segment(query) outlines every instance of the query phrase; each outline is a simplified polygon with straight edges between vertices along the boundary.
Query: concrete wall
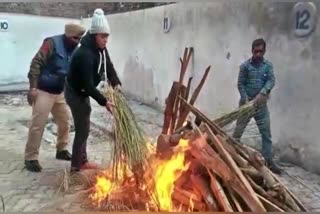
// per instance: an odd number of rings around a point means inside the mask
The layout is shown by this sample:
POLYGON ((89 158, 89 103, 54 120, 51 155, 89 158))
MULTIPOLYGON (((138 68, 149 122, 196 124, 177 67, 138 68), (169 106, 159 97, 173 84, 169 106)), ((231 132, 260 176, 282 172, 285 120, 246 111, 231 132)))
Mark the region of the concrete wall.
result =
POLYGON ((0 13, 0 19, 6 19, 9 24, 8 32, 0 32, 0 55, 1 61, 0 84, 16 82, 27 81, 27 74, 29 70, 30 63, 33 57, 41 46, 42 42, 45 37, 63 33, 65 23, 70 22, 79 23, 80 20, 57 18, 41 17, 29 15, 23 15, 0 13))
POLYGON ((47 1, 39 2, 19 2, 0 2, 0 12, 9 13, 15 13, 45 16, 76 18, 85 17, 90 17, 92 14, 95 8, 102 8, 105 12, 105 14, 120 13, 120 12, 137 10, 161 5, 169 3, 165 2, 91 2, 93 1, 87 2, 53 2, 47 1))
MULTIPOLYGON (((108 16, 112 32, 109 43, 109 51, 123 84, 125 90, 150 103, 162 106, 173 81, 178 79, 180 66, 179 59, 182 55, 184 48, 190 46, 194 47, 194 54, 186 78, 193 76, 193 89, 199 82, 207 65, 212 66, 209 76, 196 104, 199 108, 213 118, 223 111, 228 111, 236 107, 239 97, 236 85, 239 64, 250 57, 251 41, 258 37, 264 37, 267 41, 267 52, 266 57, 274 64, 276 79, 276 86, 273 90, 270 105, 274 142, 292 142, 294 138, 300 144, 316 145, 318 141, 318 122, 320 118, 319 102, 320 98, 319 89, 316 85, 320 82, 320 73, 316 59, 320 60, 320 36, 319 19, 315 32, 308 37, 299 39, 292 34, 291 26, 291 11, 294 3, 267 3, 248 1, 218 1, 210 3, 181 3, 138 11, 112 15, 108 16), (163 17, 167 14, 171 19, 172 27, 169 33, 164 33, 162 29, 163 23, 163 17), (226 58, 229 52, 231 58, 226 58)), ((63 25, 70 19, 58 19, 41 17, 0 14, 0 18, 6 18, 12 22, 9 32, 0 32, 1 71, 0 76, 0 82, 25 80, 29 67, 30 61, 40 45, 44 37, 58 33, 63 32, 63 25)), ((89 26, 90 20, 82 20, 89 26)), ((319 10, 320 4, 316 3, 319 10)))
MULTIPOLYGON (((208 65, 213 66, 196 105, 203 111, 212 117, 224 111, 228 111, 236 107, 239 99, 236 83, 240 63, 249 58, 251 49, 251 42, 258 37, 264 37, 267 41, 267 50, 266 57, 274 64, 276 79, 276 86, 273 91, 270 103, 273 136, 275 141, 291 142, 290 137, 311 144, 317 143, 319 129, 317 125, 320 118, 319 108, 320 92, 316 85, 320 83, 319 61, 320 57, 320 35, 319 20, 315 32, 308 37, 299 39, 294 36, 291 29, 291 13, 294 3, 271 2, 267 3, 248 1, 218 1, 210 3, 182 3, 134 12, 112 15, 108 16, 112 32, 109 44, 110 54, 122 80, 124 88, 148 102, 163 105, 173 80, 177 80, 180 66, 178 58, 182 55, 184 48, 190 46, 194 46, 194 57, 188 71, 187 78, 193 75, 193 87, 198 83, 208 65), (166 34, 162 31, 163 18, 166 13, 172 20, 172 27, 170 32, 166 34), (230 53, 230 60, 225 56, 230 53)), ((91 20, 84 20, 87 24, 91 20)))

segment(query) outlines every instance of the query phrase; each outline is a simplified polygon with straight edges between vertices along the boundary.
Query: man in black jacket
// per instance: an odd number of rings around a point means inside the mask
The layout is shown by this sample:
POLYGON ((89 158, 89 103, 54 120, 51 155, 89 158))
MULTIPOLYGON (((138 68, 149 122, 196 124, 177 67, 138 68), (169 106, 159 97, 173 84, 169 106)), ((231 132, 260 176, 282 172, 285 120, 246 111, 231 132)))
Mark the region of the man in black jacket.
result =
POLYGON ((88 33, 84 36, 80 42, 81 46, 76 50, 71 60, 69 73, 66 79, 65 96, 67 102, 71 110, 73 116, 75 128, 75 136, 73 146, 71 165, 71 171, 79 171, 80 169, 95 168, 96 165, 88 162, 86 150, 87 139, 89 135, 91 106, 89 97, 91 97, 100 105, 105 107, 111 114, 111 108, 112 104, 96 89, 101 80, 109 81, 114 88, 120 89, 121 84, 110 58, 107 50, 106 45, 110 31, 109 25, 104 13, 101 9, 96 9, 93 15, 90 29, 88 33))

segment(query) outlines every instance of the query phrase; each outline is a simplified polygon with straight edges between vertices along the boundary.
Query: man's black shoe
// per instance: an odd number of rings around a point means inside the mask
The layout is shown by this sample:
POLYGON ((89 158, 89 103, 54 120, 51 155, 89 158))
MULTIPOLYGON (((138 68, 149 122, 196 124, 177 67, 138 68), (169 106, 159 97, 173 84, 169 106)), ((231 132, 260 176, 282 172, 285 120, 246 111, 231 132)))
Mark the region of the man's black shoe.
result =
POLYGON ((41 172, 42 168, 38 161, 39 160, 25 160, 25 166, 28 171, 35 172, 41 172))
POLYGON ((281 168, 280 168, 272 161, 268 161, 267 164, 266 164, 269 169, 274 173, 280 175, 282 172, 281 168))
POLYGON ((56 159, 63 160, 65 160, 70 161, 72 156, 69 152, 70 151, 64 150, 60 151, 57 151, 56 154, 56 159))

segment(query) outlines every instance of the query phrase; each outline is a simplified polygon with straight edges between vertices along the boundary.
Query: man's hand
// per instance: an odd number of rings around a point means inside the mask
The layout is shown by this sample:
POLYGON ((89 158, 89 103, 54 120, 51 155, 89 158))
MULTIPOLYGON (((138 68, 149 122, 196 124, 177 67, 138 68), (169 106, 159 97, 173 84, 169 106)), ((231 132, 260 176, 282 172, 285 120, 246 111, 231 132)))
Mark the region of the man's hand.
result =
POLYGON ((239 102, 239 107, 240 107, 246 104, 247 102, 248 104, 248 99, 246 98, 243 99, 242 97, 239 102))
POLYGON ((267 103, 268 96, 260 93, 260 94, 257 95, 254 100, 254 106, 257 107, 267 103))
POLYGON ((35 101, 38 94, 38 92, 36 88, 33 88, 29 89, 27 97, 28 102, 31 107, 35 101))
POLYGON ((113 111, 114 104, 109 101, 107 101, 106 104, 106 108, 112 115, 112 109, 113 111))

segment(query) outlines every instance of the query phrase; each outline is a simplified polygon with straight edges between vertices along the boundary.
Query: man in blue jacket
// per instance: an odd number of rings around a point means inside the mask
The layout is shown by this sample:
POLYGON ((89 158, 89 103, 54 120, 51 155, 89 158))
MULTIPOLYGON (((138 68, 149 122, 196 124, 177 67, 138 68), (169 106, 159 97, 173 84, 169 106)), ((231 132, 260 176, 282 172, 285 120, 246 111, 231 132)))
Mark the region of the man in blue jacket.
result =
POLYGON ((40 172, 42 168, 38 161, 39 149, 43 134, 44 128, 47 122, 50 111, 58 127, 57 134, 57 146, 56 159, 71 161, 71 155, 66 149, 69 139, 69 109, 64 98, 64 82, 68 69, 71 55, 79 43, 81 36, 84 34, 85 30, 82 26, 75 24, 67 24, 65 27, 65 33, 62 35, 58 35, 51 37, 45 39, 40 49, 32 60, 28 76, 30 84, 30 88, 28 94, 28 101, 32 108, 32 118, 25 150, 25 166, 27 170, 34 172, 40 172))
MULTIPOLYGON (((240 93, 240 101, 239 106, 243 105, 252 100, 254 101, 254 105, 256 108, 256 112, 254 116, 257 125, 262 138, 262 154, 265 159, 267 166, 275 173, 280 174, 281 171, 272 160, 272 145, 270 125, 270 117, 267 102, 269 95, 275 84, 275 78, 272 64, 264 58, 264 56, 266 49, 266 42, 262 39, 253 40, 252 47, 252 57, 240 65, 240 70, 238 78, 238 89, 240 93)), ((247 125, 251 119, 250 117, 243 117, 238 119, 235 130, 232 137, 239 141, 247 125)))

